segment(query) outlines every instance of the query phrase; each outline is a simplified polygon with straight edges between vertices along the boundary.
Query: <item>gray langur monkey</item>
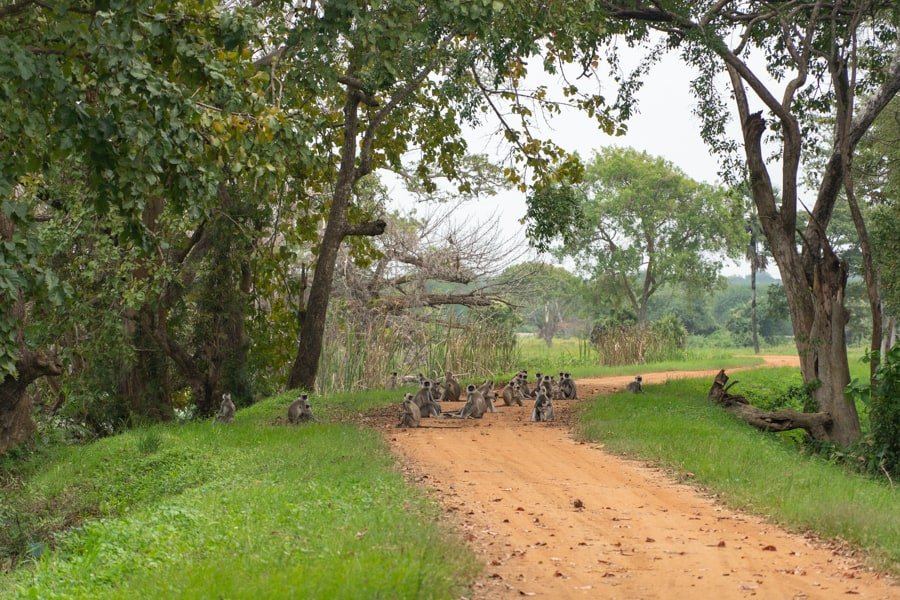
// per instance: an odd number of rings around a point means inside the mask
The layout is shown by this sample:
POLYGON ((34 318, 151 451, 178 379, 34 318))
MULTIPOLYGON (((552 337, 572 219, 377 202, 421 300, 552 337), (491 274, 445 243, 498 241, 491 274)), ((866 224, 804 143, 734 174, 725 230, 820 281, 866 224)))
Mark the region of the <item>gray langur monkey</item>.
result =
POLYGON ((633 393, 643 393, 642 384, 642 376, 637 375, 634 380, 627 385, 626 388, 627 391, 633 393))
POLYGON ((399 383, 398 380, 398 372, 394 371, 390 375, 387 387, 389 389, 396 389, 399 383))
POLYGON ((548 397, 552 395, 553 389, 553 383, 550 375, 545 375, 542 381, 540 386, 548 397))
POLYGON ((400 421, 397 427, 408 428, 418 428, 420 425, 421 412, 418 406, 415 402, 412 394, 407 393, 404 397, 400 417, 400 421))
POLYGON ((519 380, 520 390, 524 397, 531 397, 532 394, 528 383, 528 379, 527 370, 524 370, 517 374, 517 379, 519 380))
POLYGON ((453 376, 452 372, 448 371, 447 370, 444 381, 444 389, 440 399, 442 401, 452 401, 454 402, 459 401, 461 393, 461 387, 458 381, 453 376))
POLYGON ((292 424, 297 424, 314 419, 313 418, 311 407, 308 398, 308 394, 303 393, 288 407, 288 422, 292 424))
POLYGON ((536 393, 535 401, 531 419, 534 422, 548 422, 554 420, 554 415, 552 401, 548 395, 543 391, 545 390, 539 388, 536 393))
POLYGON ((556 380, 554 376, 551 376, 551 389, 550 396, 552 400, 562 399, 562 391, 560 383, 556 380))
POLYGON ((487 404, 483 393, 473 385, 471 384, 467 386, 467 401, 460 414, 461 418, 466 418, 470 417, 480 419, 487 410, 487 404))
POLYGON ((423 378, 422 386, 415 395, 413 400, 419 408, 422 418, 426 417, 437 416, 441 414, 441 410, 439 406, 434 400, 431 383, 429 380, 423 378))
POLYGON ((216 421, 223 423, 228 423, 232 422, 236 411, 236 407, 231 398, 231 394, 227 392, 222 394, 222 400, 219 411, 216 415, 216 421))
POLYGON ((523 400, 524 398, 521 389, 520 380, 517 377, 508 383, 502 390, 501 395, 505 406, 511 406, 515 404, 519 406, 523 406, 523 400))
POLYGON ((538 390, 542 387, 543 379, 543 375, 538 371, 535 376, 536 377, 535 382, 535 388, 532 392, 531 396, 534 397, 536 396, 538 390))
POLYGON ((564 399, 577 399, 577 387, 570 373, 564 373, 563 379, 560 385, 564 399))
POLYGON ((488 379, 481 385, 477 388, 484 398, 486 408, 488 412, 494 413, 495 411, 494 401, 497 397, 493 390, 493 380, 488 379))
POLYGON ((444 414, 448 417, 464 419, 469 418, 474 418, 481 419, 487 410, 487 406, 483 394, 477 389, 475 385, 471 384, 467 386, 467 398, 465 406, 457 412, 444 414))

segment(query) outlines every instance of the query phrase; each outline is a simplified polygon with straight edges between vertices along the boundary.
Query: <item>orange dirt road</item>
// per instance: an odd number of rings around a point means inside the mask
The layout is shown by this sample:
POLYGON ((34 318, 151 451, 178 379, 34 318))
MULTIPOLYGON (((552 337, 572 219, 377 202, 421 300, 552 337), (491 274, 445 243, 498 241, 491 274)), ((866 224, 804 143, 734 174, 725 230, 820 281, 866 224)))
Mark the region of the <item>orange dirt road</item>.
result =
MULTIPOLYGON (((557 423, 530 423, 530 401, 523 407, 502 407, 480 420, 458 421, 422 420, 428 427, 415 430, 384 429, 393 448, 412 477, 435 492, 451 523, 460 529, 487 566, 481 579, 475 583, 475 598, 652 598, 704 600, 741 599, 900 598, 900 587, 859 565, 853 558, 818 541, 786 531, 762 519, 730 510, 656 469, 606 453, 600 445, 576 442, 565 425, 572 402, 558 402, 557 423)), ((579 380, 580 397, 623 388, 632 377, 579 380)), ((677 377, 714 376, 716 371, 645 374, 644 383, 658 383, 677 377)), ((767 364, 796 364, 796 357, 770 357, 767 364)), ((445 410, 462 404, 446 403, 445 410)))

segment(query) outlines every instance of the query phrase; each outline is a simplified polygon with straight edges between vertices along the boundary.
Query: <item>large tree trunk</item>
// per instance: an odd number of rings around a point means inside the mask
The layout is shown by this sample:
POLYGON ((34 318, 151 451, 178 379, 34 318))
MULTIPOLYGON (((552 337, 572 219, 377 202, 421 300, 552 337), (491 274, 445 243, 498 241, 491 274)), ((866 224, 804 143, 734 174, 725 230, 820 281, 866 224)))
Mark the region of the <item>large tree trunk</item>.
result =
POLYGON ((834 254, 825 239, 821 238, 822 247, 818 257, 805 260, 798 254, 792 236, 783 230, 771 232, 769 239, 775 260, 781 274, 789 306, 797 350, 800 358, 803 380, 811 389, 812 396, 820 411, 831 415, 833 423, 823 439, 847 446, 859 438, 860 426, 855 404, 844 393, 850 379, 844 327, 849 318, 844 302, 849 265, 834 254), (812 272, 807 272, 803 263, 809 266, 812 272))
MULTIPOLYGON (((785 187, 781 210, 776 209, 774 190, 766 168, 761 146, 761 137, 765 129, 765 122, 760 113, 748 114, 742 88, 735 72, 730 70, 740 110, 752 194, 762 225, 781 275, 789 307, 804 383, 810 387, 820 412, 827 412, 833 420, 833 426, 827 432, 817 432, 826 440, 846 446, 859 439, 860 427, 855 405, 843 392, 849 381, 849 367, 844 331, 848 316, 844 303, 848 266, 834 254, 824 230, 827 224, 827 215, 812 216, 810 227, 803 236, 804 247, 801 255, 796 246, 796 205, 796 181, 786 176, 793 186, 790 191, 785 187)), ((798 167, 800 144, 795 131, 793 137, 785 140, 784 170, 798 167)), ((839 170, 839 165, 828 165, 839 170)))
MULTIPOLYGON (((124 321, 124 335, 134 350, 134 362, 122 360, 119 382, 119 392, 123 403, 128 409, 129 417, 134 421, 147 420, 153 422, 171 420, 174 416, 170 395, 168 363, 167 357, 155 342, 149 331, 142 324, 142 320, 138 313, 156 314, 156 320, 166 318, 163 308, 155 308, 148 303, 135 310, 126 310, 124 321)), ((148 199, 142 214, 142 221, 148 230, 155 233, 159 228, 159 219, 165 209, 166 201, 159 197, 148 199)), ((132 276, 136 282, 146 281, 150 275, 146 266, 139 266, 132 271, 132 276)))
POLYGON ((755 354, 759 354, 760 350, 759 344, 758 329, 757 306, 757 262, 755 254, 755 246, 754 248, 754 254, 751 258, 751 324, 752 342, 755 354))
POLYGON ((55 359, 43 353, 36 353, 22 348, 16 364, 18 377, 6 376, 0 384, 0 456, 9 449, 29 439, 35 427, 32 415, 32 402, 26 391, 29 385, 40 377, 60 375, 62 371, 61 367, 55 359))
MULTIPOLYGON (((16 376, 6 375, 0 381, 0 456, 9 449, 29 439, 35 427, 32 416, 32 402, 26 391, 29 385, 41 377, 60 375, 63 369, 54 356, 41 352, 34 352, 28 348, 25 341, 24 330, 26 316, 24 295, 20 289, 0 293, 0 306, 9 306, 9 315, 16 324, 15 334, 18 356, 15 364, 16 376)), ((15 231, 15 224, 4 212, 0 210, 0 241, 12 240, 15 231)))
POLYGON ((288 387, 312 390, 315 384, 322 347, 327 312, 329 304, 338 252, 347 228, 347 212, 352 196, 356 175, 358 119, 358 106, 363 99, 352 89, 347 92, 347 99, 344 106, 344 136, 341 162, 328 219, 319 248, 313 278, 300 329, 297 354, 290 373, 288 387))
MULTIPOLYGON (((119 392, 126 403, 131 417, 153 421, 168 421, 175 417, 170 395, 169 364, 166 355, 158 346, 151 335, 144 328, 139 318, 133 314, 125 318, 125 333, 135 350, 135 362, 123 366, 119 384, 119 392)), ((148 306, 140 310, 150 310, 148 306)))

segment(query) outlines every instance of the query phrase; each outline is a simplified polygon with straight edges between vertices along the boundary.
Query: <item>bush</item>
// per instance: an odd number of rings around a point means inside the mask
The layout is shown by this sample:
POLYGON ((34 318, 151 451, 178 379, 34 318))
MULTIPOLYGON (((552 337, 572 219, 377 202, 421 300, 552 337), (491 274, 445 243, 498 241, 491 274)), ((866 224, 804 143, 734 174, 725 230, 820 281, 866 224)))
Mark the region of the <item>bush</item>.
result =
POLYGON ((868 404, 869 412, 871 444, 867 457, 870 468, 887 471, 891 473, 900 473, 900 344, 895 344, 885 355, 879 365, 872 385, 854 379, 848 387, 848 393, 855 398, 859 398, 868 404))
POLYGON ((687 344, 687 331, 679 319, 673 315, 668 315, 648 325, 642 325, 627 319, 619 320, 614 317, 610 317, 595 324, 591 333, 591 341, 597 349, 600 365, 621 365, 672 360, 682 357, 687 344))

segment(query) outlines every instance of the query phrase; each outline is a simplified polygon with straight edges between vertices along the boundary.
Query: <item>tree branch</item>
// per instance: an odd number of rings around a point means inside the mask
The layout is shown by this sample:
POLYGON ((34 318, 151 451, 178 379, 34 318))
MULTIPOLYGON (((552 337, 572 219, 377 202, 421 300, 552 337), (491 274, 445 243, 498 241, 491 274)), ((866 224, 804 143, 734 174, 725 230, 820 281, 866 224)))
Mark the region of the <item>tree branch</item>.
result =
POLYGON ((384 233, 387 226, 387 223, 382 219, 353 225, 348 224, 344 226, 342 233, 342 237, 353 236, 378 236, 384 233))

